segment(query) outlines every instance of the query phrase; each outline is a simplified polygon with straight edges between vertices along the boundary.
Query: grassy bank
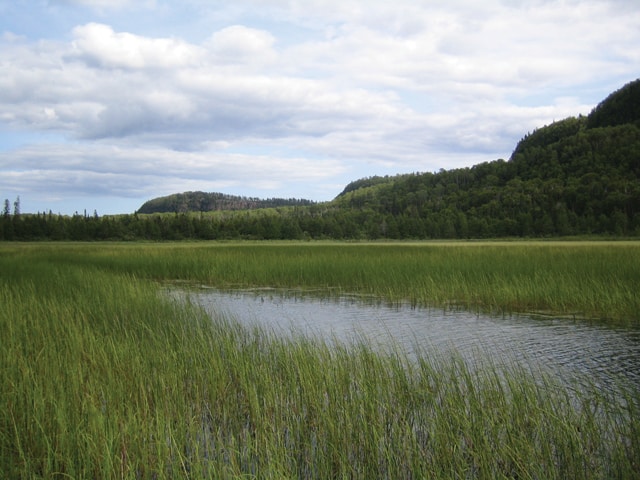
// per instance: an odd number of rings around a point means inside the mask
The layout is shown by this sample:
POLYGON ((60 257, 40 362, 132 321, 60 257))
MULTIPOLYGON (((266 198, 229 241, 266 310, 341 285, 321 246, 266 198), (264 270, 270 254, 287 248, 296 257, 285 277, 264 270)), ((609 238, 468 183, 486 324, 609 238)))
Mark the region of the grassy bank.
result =
MULTIPOLYGON (((440 478, 634 478, 640 475, 640 414, 637 391, 626 390, 626 407, 610 400, 594 386, 578 394, 532 378, 526 371, 492 368, 472 373, 458 359, 424 357, 413 364, 400 355, 382 357, 365 344, 353 349, 335 348, 308 340, 278 340, 261 331, 244 329, 224 318, 213 322, 196 308, 168 303, 151 279, 184 279, 223 284, 330 286, 365 293, 386 293, 391 299, 405 296, 395 281, 408 285, 422 276, 427 260, 434 279, 468 277, 473 273, 447 274, 444 264, 462 265, 473 261, 491 268, 489 260, 472 247, 302 245, 6 245, 0 246, 0 393, 0 471, 8 478, 440 478), (373 271, 384 278, 366 280, 373 271)), ((534 246, 557 258, 592 258, 597 245, 577 256, 556 246, 534 246)), ((628 264, 638 256, 633 245, 603 249, 599 262, 619 258, 615 248, 624 248, 628 264)), ((407 291, 418 301, 420 288, 407 291)), ((487 273, 497 283, 498 269, 487 273)), ((503 248, 491 245, 495 255, 503 248)))

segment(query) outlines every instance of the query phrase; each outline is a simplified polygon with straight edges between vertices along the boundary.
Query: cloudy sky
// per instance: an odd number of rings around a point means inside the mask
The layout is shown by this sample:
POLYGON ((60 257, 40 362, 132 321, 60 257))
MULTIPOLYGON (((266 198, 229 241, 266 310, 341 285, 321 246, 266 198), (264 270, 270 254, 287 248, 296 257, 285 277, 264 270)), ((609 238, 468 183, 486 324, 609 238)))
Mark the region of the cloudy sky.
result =
POLYGON ((586 114, 610 93, 640 76, 640 7, 636 0, 243 0, 0 0, 0 200, 20 198, 22 211, 125 213, 135 211, 146 199, 178 192, 200 190, 259 197, 295 197, 321 201, 333 199, 349 181, 368 176, 449 169, 510 156, 517 140, 535 128, 572 115, 586 114))

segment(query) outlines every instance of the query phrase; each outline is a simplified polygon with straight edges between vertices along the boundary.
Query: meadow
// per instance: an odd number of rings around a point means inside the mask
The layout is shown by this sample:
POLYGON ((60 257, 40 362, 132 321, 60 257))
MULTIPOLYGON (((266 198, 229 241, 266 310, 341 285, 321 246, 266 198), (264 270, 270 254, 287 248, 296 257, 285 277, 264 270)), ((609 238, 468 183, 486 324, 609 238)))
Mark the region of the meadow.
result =
POLYGON ((345 348, 303 338, 283 339, 259 328, 245 329, 229 318, 212 319, 194 305, 174 303, 162 291, 167 282, 192 282, 225 288, 262 286, 322 289, 328 295, 354 293, 419 304, 501 311, 532 311, 581 316, 637 326, 640 313, 640 242, 515 242, 497 243, 346 244, 342 243, 0 244, 0 392, 0 471, 9 478, 637 478, 640 474, 640 397, 634 387, 622 385, 616 402, 596 386, 574 390, 517 367, 491 367, 471 372, 459 358, 433 357, 425 350, 416 363, 399 354, 379 354, 367 343, 345 348))

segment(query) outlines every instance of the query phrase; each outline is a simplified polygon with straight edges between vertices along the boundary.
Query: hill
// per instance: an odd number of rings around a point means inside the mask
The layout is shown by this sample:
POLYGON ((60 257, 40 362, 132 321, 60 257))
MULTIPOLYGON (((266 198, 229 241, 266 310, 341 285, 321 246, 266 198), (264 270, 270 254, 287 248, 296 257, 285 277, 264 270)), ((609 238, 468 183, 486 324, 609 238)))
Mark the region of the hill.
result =
POLYGON ((137 212, 146 214, 155 213, 166 213, 203 212, 229 210, 246 210, 287 206, 309 206, 316 202, 303 199, 285 199, 279 198, 263 199, 229 195, 221 193, 207 193, 198 191, 196 192, 188 192, 155 198, 144 203, 137 212))
POLYGON ((571 117, 541 128, 526 136, 517 144, 509 161, 499 160, 479 164, 472 167, 431 173, 362 179, 348 185, 332 203, 338 208, 365 211, 381 220, 381 234, 402 237, 438 237, 533 236, 587 234, 640 234, 640 80, 636 80, 610 95, 587 116, 571 117))
POLYGON ((24 215, 16 207, 12 216, 7 199, 0 221, 0 240, 96 240, 267 239, 298 239, 321 238, 344 239, 393 239, 525 237, 580 235, 640 236, 640 79, 629 83, 600 102, 588 116, 570 117, 540 128, 524 136, 515 147, 509 159, 484 162, 467 168, 381 177, 369 177, 350 182, 334 200, 322 203, 293 199, 261 199, 233 196, 220 193, 187 192, 154 199, 145 203, 135 214, 103 217, 82 215, 67 217, 48 214, 24 215))

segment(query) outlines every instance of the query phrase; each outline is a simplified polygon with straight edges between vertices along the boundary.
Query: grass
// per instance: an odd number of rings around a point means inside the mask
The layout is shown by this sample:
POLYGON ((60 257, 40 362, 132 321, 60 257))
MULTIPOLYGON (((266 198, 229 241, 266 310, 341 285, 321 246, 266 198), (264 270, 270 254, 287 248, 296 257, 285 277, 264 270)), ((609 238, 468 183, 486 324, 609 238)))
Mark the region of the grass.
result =
MULTIPOLYGON (((0 471, 8 478, 609 478, 637 478, 640 472, 640 408, 637 390, 622 388, 623 402, 614 402, 595 386, 574 392, 516 367, 469 370, 461 359, 430 357, 426 351, 413 363, 400 354, 381 355, 365 342, 352 348, 331 346, 315 340, 277 338, 265 330, 242 328, 231 319, 211 319, 194 306, 173 303, 160 295, 157 280, 179 279, 224 285, 333 286, 348 291, 425 301, 438 291, 437 301, 462 300, 469 294, 469 304, 482 305, 469 280, 507 286, 520 276, 534 276, 520 284, 535 292, 535 273, 550 272, 553 285, 572 278, 592 288, 614 278, 614 266, 625 266, 604 297, 626 298, 624 291, 637 285, 632 268, 638 257, 637 244, 603 245, 514 245, 510 247, 450 245, 151 244, 23 245, 0 245, 0 471), (578 278, 586 272, 601 272, 595 279, 578 278), (456 282, 454 286, 437 285, 446 279, 456 282), (541 265, 527 259, 547 259, 541 265)), ((509 307, 493 299, 492 308, 509 307)), ((527 300, 527 305, 555 306, 527 300)))
POLYGON ((221 288, 261 286, 325 289, 329 292, 372 295, 391 301, 409 301, 418 305, 461 306, 466 308, 510 312, 542 312, 600 318, 622 323, 638 323, 640 317, 640 242, 484 242, 348 244, 344 243, 227 243, 127 244, 50 245, 14 246, 13 253, 42 256, 50 261, 92 266, 116 273, 126 273, 142 278, 167 281, 182 280, 203 283, 221 288))

